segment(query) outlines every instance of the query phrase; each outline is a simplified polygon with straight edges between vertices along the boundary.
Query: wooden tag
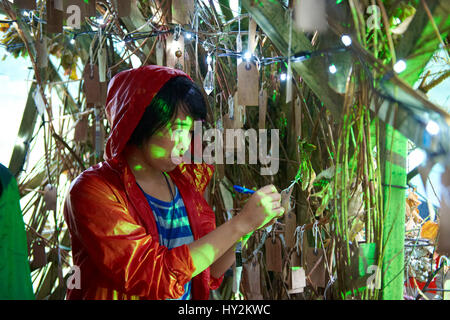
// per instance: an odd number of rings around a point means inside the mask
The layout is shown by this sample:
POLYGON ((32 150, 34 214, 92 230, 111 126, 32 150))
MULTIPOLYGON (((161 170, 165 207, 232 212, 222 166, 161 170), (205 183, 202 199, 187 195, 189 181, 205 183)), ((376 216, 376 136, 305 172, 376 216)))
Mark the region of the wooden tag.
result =
POLYGON ((63 12, 59 10, 57 10, 55 6, 55 1, 57 0, 48 0, 47 3, 46 17, 47 21, 47 29, 46 29, 48 33, 62 33, 63 29, 63 12))
POLYGON ((261 88, 261 90, 259 94, 259 129, 265 129, 266 115, 267 114, 268 94, 266 89, 261 88))
POLYGON ((44 197, 45 205, 44 210, 52 210, 55 212, 56 212, 57 200, 57 188, 49 184, 44 188, 44 197))
POLYGON ((261 287, 260 270, 260 266, 257 260, 253 259, 252 261, 245 264, 244 264, 243 268, 244 274, 243 282, 244 288, 245 288, 247 293, 261 294, 261 287))
POLYGON ((289 248, 294 248, 296 243, 295 232, 297 226, 296 223, 296 215, 294 211, 289 211, 287 214, 286 212, 284 216, 285 230, 285 234, 286 246, 289 248))
POLYGON ((102 82, 106 82, 107 62, 107 57, 106 48, 103 46, 99 49, 98 54, 98 64, 99 80, 102 84, 102 82))
POLYGON ((171 68, 175 68, 177 69, 184 70, 184 59, 185 53, 184 38, 181 34, 177 41, 175 41, 174 34, 170 34, 166 40, 166 65, 171 68), (180 58, 177 57, 177 54, 180 55, 180 58))
POLYGON ((113 5, 117 11, 118 15, 118 17, 126 17, 130 15, 131 11, 131 0, 114 0, 112 1, 113 5))
POLYGON ((64 19, 67 25, 73 26, 73 25, 78 23, 81 25, 74 28, 80 28, 82 23, 86 20, 84 19, 91 16, 95 16, 95 1, 93 0, 87 2, 87 4, 85 0, 64 0, 63 13, 64 11, 64 19), (75 8, 71 6, 78 6, 75 8))
POLYGON ((39 84, 36 88, 36 89, 33 94, 33 98, 37 109, 40 116, 42 116, 44 113, 46 108, 45 103, 41 94, 39 84))
POLYGON ((172 23, 175 24, 179 24, 184 25, 189 24, 191 23, 194 12, 194 0, 172 0, 172 23))
POLYGON ((238 100, 240 105, 249 106, 257 106, 259 103, 259 72, 256 65, 251 62, 242 61, 238 66, 238 71, 237 69, 238 77, 238 100))
POLYGON ((43 39, 39 40, 36 41, 35 44, 37 56, 37 64, 38 68, 47 68, 48 66, 48 52, 47 41, 47 37, 43 36, 43 39))
POLYGON ((304 287, 306 287, 306 277, 305 270, 301 267, 291 267, 289 275, 289 288, 288 293, 291 294, 300 293, 304 291, 304 287))
POLYGON ((88 125, 88 117, 86 116, 82 116, 77 122, 75 127, 74 140, 75 141, 79 142, 83 142, 87 141, 88 125))
POLYGON ((256 293, 250 292, 248 293, 247 294, 247 300, 264 300, 263 295, 259 293, 256 293))
POLYGON ((45 244, 39 239, 38 239, 34 242, 33 247, 33 257, 32 268, 35 269, 41 268, 47 264, 47 258, 45 250, 45 244))
POLYGON ((108 82, 100 82, 100 104, 101 106, 105 106, 106 105, 107 97, 108 82))
POLYGON ((59 11, 64 11, 64 9, 63 0, 53 0, 55 9, 59 11))
POLYGON ((36 8, 36 0, 14 0, 14 4, 19 8, 22 9, 31 10, 35 10, 36 8))
POLYGON ((266 253, 265 251, 266 259, 266 267, 268 271, 281 272, 282 272, 282 250, 281 241, 278 236, 274 238, 276 239, 272 239, 272 237, 268 237, 265 243, 266 253))
POLYGON ((313 284, 317 287, 320 287, 324 288, 326 284, 325 281, 325 264, 324 253, 323 249, 318 249, 315 251, 313 247, 308 247, 305 252, 306 256, 305 255, 306 269, 306 274, 310 279, 313 284))
POLYGON ((99 79, 98 66, 91 64, 86 64, 86 66, 83 74, 84 82, 83 88, 85 93, 86 99, 87 104, 91 104, 96 105, 101 104, 102 100, 101 99, 101 89, 99 79))

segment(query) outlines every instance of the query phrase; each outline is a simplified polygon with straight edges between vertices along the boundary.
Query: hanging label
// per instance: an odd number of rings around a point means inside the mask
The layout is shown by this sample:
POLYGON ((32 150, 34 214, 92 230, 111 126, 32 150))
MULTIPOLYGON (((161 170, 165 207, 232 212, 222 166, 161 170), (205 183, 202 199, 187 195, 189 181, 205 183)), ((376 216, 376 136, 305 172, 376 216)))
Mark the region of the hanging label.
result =
POLYGON ((268 97, 267 90, 262 88, 259 94, 259 129, 265 129, 265 125, 267 110, 268 97))
POLYGON ((183 25, 190 24, 192 21, 194 13, 194 0, 172 0, 172 23, 175 24, 179 24, 183 25))
POLYGON ((33 96, 34 102, 40 116, 41 116, 44 114, 46 107, 40 91, 40 86, 38 85, 35 90, 33 96))
POLYGON ((86 103, 92 105, 96 105, 101 104, 101 91, 99 79, 98 66, 91 64, 86 64, 86 66, 83 74, 84 84, 83 86, 86 98, 86 103))
POLYGON ((74 136, 74 140, 78 142, 83 142, 87 141, 88 125, 88 116, 86 115, 87 116, 82 116, 77 122, 75 128, 74 136))
POLYGON ((286 212, 284 217, 285 229, 285 234, 286 246, 289 248, 294 248, 295 246, 296 241, 295 237, 296 223, 296 215, 294 211, 289 211, 287 214, 286 212))
POLYGON ((292 101, 293 91, 293 86, 292 88, 293 83, 292 74, 291 64, 289 61, 288 68, 286 82, 286 103, 288 103, 292 101))
POLYGON ((266 241, 265 240, 265 245, 266 253, 265 251, 266 259, 266 267, 268 271, 281 272, 282 272, 282 249, 281 240, 276 235, 274 240, 272 237, 268 237, 266 241))
POLYGON ((56 212, 57 200, 57 188, 49 184, 44 188, 44 199, 45 205, 44 210, 51 210, 55 212, 56 212))
POLYGON ((47 37, 43 36, 43 38, 35 42, 36 51, 37 57, 37 64, 38 68, 47 68, 48 66, 48 52, 47 41, 47 37))
POLYGON ((106 82, 107 60, 106 51, 105 47, 102 46, 98 51, 98 55, 99 73, 99 81, 102 82, 106 82))
POLYGON ((245 118, 245 106, 241 104, 238 97, 238 93, 237 92, 234 96, 234 103, 233 101, 234 108, 233 127, 236 129, 240 129, 243 127, 245 118))
POLYGON ((238 73, 238 79, 237 83, 238 89, 238 96, 239 104, 247 106, 257 106, 259 102, 259 72, 256 65, 252 62, 242 61, 238 66, 237 75, 238 73))
POLYGON ((108 82, 100 82, 100 106, 106 106, 107 98, 107 96, 108 82))
POLYGON ((45 244, 41 241, 43 240, 38 239, 37 241, 36 239, 33 245, 33 256, 32 269, 37 269, 42 267, 46 265, 47 263, 47 257, 45 251, 45 244))
POLYGON ((88 17, 93 17, 97 15, 96 5, 96 1, 94 0, 83 0, 86 4, 86 1, 88 1, 87 5, 88 9, 87 12, 88 17))
POLYGON ((46 29, 48 33, 62 33, 63 29, 63 11, 57 9, 56 7, 60 5, 60 2, 56 3, 57 0, 51 0, 47 2, 46 18, 47 22, 47 29, 46 29))
POLYGON ((305 260, 306 268, 306 273, 309 277, 314 286, 324 288, 326 284, 325 281, 325 264, 324 253, 323 249, 317 248, 319 249, 315 249, 309 246, 306 250, 305 260))
POLYGON ((260 270, 260 266, 256 258, 251 261, 245 264, 244 264, 243 268, 244 274, 243 281, 243 285, 245 289, 245 292, 250 293, 250 292, 254 294, 261 294, 261 287, 260 270))
POLYGON ((96 14, 95 1, 91 0, 92 1, 78 0, 64 0, 64 14, 66 25, 77 29, 81 28, 81 23, 83 23, 87 17, 95 16, 96 14))
POLYGON ((31 10, 35 10, 36 8, 36 0, 14 0, 14 4, 19 8, 22 9, 31 10))
POLYGON ((126 17, 130 15, 131 11, 131 0, 111 0, 112 3, 117 12, 119 18, 122 17, 126 17))
POLYGON ((166 40, 166 63, 168 67, 177 69, 184 70, 184 56, 185 52, 184 45, 184 38, 181 34, 176 41, 174 34, 169 34, 166 40))
POLYGON ((63 0, 52 0, 54 1, 54 5, 55 9, 60 11, 64 11, 64 9, 63 0))
POLYGON ((306 277, 305 270, 301 267, 291 267, 289 277, 289 288, 288 293, 291 294, 300 293, 304 291, 304 287, 306 287, 306 277))

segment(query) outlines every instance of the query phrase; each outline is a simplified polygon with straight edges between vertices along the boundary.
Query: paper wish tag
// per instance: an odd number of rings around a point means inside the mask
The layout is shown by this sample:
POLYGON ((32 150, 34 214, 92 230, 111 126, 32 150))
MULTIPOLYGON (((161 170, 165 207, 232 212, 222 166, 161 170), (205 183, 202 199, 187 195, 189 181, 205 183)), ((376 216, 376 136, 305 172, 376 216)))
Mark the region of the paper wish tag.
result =
POLYGON ((19 8, 21 9, 34 10, 36 9, 36 0, 14 0, 14 4, 19 8))
POLYGON ((256 294, 256 295, 261 294, 261 289, 260 270, 260 266, 257 260, 253 258, 253 260, 243 265, 244 276, 243 279, 243 285, 247 294, 249 293, 256 294))
POLYGON ((259 72, 256 65, 252 62, 242 61, 238 66, 237 70, 238 78, 237 82, 238 92, 238 100, 240 105, 249 106, 259 106, 259 72))
POLYGON ((113 0, 111 1, 118 14, 118 17, 125 17, 130 15, 131 11, 131 0, 113 0))
POLYGON ((303 292, 305 287, 306 287, 306 275, 305 271, 302 267, 298 266, 295 266, 290 268, 289 278, 288 293, 290 294, 301 293, 303 292))
POLYGON ((38 39, 35 43, 36 50, 37 56, 37 64, 38 68, 47 68, 48 66, 48 52, 47 41, 47 37, 44 36, 42 39, 38 39))
POLYGON ((98 105, 102 103, 101 87, 99 79, 99 74, 98 67, 93 64, 86 64, 83 75, 84 83, 83 88, 85 93, 86 99, 87 104, 94 105, 98 105))
POLYGON ((45 245, 42 240, 39 239, 34 242, 33 247, 33 255, 32 268, 35 269, 41 268, 47 264, 47 258, 45 250, 45 245))
POLYGON ((323 249, 315 249, 311 247, 308 247, 305 252, 305 256, 306 274, 314 286, 323 288, 326 286, 326 282, 325 275, 326 277, 325 268, 325 264, 324 253, 323 249))
POLYGON ((88 130, 88 119, 87 115, 83 116, 77 121, 77 122, 75 126, 74 141, 79 142, 83 142, 87 141, 88 134, 87 136, 88 130))
POLYGON ((281 272, 282 272, 282 249, 281 240, 276 235, 275 238, 270 237, 269 236, 265 242, 265 245, 266 267, 268 271, 281 272))
POLYGON ((179 24, 183 25, 190 24, 194 13, 194 0, 172 0, 172 23, 175 24, 179 24))
POLYGON ((56 211, 57 199, 57 188, 49 184, 44 188, 44 199, 45 205, 44 210, 51 210, 56 211))
POLYGON ((47 27, 46 31, 49 33, 62 33, 63 29, 63 11, 58 9, 61 4, 62 7, 62 0, 51 0, 47 1, 46 19, 47 23, 47 27))

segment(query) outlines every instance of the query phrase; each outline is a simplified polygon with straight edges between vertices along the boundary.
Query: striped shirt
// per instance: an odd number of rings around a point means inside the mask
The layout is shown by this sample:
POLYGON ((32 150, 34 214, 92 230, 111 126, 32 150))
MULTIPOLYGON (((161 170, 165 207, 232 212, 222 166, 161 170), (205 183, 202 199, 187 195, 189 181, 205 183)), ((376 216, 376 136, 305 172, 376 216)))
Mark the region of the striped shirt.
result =
MULTIPOLYGON (((175 248, 184 244, 188 244, 194 241, 193 235, 190 226, 185 206, 177 187, 175 185, 175 197, 173 201, 168 202, 160 200, 149 195, 142 190, 154 214, 155 219, 159 236, 159 243, 169 249, 175 248)), ((191 282, 188 282, 185 286, 185 293, 178 300, 191 300, 191 282)))

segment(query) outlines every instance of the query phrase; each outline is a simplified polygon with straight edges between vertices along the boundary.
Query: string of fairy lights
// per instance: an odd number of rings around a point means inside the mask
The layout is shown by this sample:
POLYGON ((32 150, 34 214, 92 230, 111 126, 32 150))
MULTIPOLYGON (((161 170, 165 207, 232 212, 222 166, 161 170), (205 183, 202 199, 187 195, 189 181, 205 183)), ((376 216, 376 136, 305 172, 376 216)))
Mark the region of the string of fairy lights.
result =
MULTIPOLYGON (((146 21, 144 25, 138 28, 135 31, 125 34, 122 40, 116 33, 105 31, 108 24, 100 17, 93 19, 86 19, 87 23, 98 30, 81 31, 77 32, 65 29, 71 37, 70 44, 75 45, 78 37, 85 36, 95 36, 101 31, 102 37, 106 37, 117 44, 118 43, 126 44, 150 38, 166 36, 170 34, 174 34, 174 41, 178 41, 180 37, 184 37, 185 45, 194 42, 194 41, 203 46, 207 53, 207 64, 209 65, 214 57, 219 58, 224 58, 229 57, 237 59, 238 64, 242 61, 255 64, 260 67, 280 63, 287 68, 289 62, 292 63, 302 62, 315 57, 323 57, 327 58, 337 53, 341 53, 350 52, 352 45, 352 39, 350 35, 346 34, 341 35, 341 46, 320 50, 297 52, 289 56, 264 57, 260 57, 254 52, 244 50, 238 51, 232 50, 225 47, 213 44, 209 39, 205 40, 201 40, 202 37, 210 38, 231 35, 239 37, 250 32, 240 30, 240 23, 241 19, 251 17, 247 14, 234 17, 232 21, 239 20, 239 30, 226 32, 211 32, 195 31, 194 22, 193 18, 190 28, 185 28, 179 25, 173 27, 165 26, 165 28, 158 30, 151 22, 151 18, 146 21), (150 26, 153 30, 144 32, 140 31, 145 26, 150 26)), ((22 16, 25 23, 31 26, 38 24, 46 24, 46 21, 37 16, 33 11, 24 10, 22 16)), ((430 119, 425 125, 426 131, 433 136, 439 134, 441 128, 434 120, 430 119)), ((406 61, 402 59, 397 61, 393 67, 393 72, 399 74, 405 71, 407 67, 406 61)), ((24 47, 24 43, 13 43, 15 44, 3 45, 8 53, 24 47)), ((376 91, 381 97, 395 103, 398 102, 395 98, 385 92, 376 91)), ((328 66, 328 72, 333 75, 338 73, 339 69, 332 61, 328 66)), ((287 70, 282 70, 279 74, 279 79, 283 82, 288 80, 289 76, 287 70)), ((418 111, 425 111, 418 106, 410 105, 404 107, 418 111)), ((1 24, 11 24, 16 22, 16 20, 0 20, 1 24)), ((387 78, 385 76, 380 83, 382 88, 387 78)), ((197 17, 199 13, 198 7, 193 15, 197 17)))

